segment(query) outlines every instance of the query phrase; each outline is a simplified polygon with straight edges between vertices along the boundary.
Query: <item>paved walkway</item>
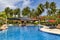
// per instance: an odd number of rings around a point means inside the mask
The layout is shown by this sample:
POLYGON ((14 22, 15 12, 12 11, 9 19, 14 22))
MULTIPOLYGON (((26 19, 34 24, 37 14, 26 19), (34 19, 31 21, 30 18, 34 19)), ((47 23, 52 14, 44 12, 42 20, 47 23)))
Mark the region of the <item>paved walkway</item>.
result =
POLYGON ((60 29, 50 29, 46 26, 42 28, 39 29, 42 31, 55 34, 60 34, 60 29), (46 28, 45 29, 45 27, 46 27, 46 28))
POLYGON ((8 28, 7 25, 8 24, 5 24, 1 26, 0 29, 4 30, 8 28))

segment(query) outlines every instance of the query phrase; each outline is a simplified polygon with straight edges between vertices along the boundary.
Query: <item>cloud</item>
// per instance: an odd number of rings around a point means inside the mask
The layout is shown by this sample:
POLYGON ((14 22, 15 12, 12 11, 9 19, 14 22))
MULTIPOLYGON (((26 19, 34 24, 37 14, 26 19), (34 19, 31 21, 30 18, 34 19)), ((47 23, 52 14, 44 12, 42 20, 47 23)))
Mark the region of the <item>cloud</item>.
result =
POLYGON ((14 9, 18 7, 18 5, 16 6, 15 4, 22 1, 24 3, 20 4, 23 5, 21 7, 23 8, 27 6, 30 6, 31 2, 30 0, 0 0, 0 11, 4 10, 6 7, 10 7, 10 8, 14 9))
POLYGON ((30 0, 24 0, 22 6, 23 8, 29 6, 30 6, 31 3, 30 0))
POLYGON ((28 6, 29 7, 32 5, 30 4, 34 1, 28 0, 22 0, 16 4, 22 9, 28 6), (19 5, 19 3, 20 3, 20 4, 19 5))
POLYGON ((6 8, 7 7, 13 8, 13 9, 17 7, 13 5, 19 1, 20 0, 16 1, 18 0, 0 0, 0 8, 1 10, 0 11, 6 8))

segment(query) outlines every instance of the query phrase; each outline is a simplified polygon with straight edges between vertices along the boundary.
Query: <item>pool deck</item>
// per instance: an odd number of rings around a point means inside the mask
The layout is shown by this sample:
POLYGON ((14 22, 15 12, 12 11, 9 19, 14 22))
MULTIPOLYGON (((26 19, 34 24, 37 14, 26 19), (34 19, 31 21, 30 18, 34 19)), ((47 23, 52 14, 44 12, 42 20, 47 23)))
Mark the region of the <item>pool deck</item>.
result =
POLYGON ((50 29, 46 26, 43 26, 43 28, 40 28, 41 31, 49 33, 58 34, 60 35, 60 29, 50 29))
POLYGON ((7 25, 8 24, 3 24, 0 28, 0 29, 4 30, 8 28, 7 25))

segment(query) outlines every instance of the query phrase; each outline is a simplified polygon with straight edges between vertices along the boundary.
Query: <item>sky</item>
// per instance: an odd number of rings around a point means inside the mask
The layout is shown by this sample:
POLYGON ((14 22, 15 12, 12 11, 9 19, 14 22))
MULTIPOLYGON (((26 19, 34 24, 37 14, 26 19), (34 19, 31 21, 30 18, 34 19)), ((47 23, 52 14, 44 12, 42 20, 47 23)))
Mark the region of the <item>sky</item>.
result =
MULTIPOLYGON (((3 11, 6 7, 10 7, 12 9, 18 8, 22 9, 28 6, 29 7, 32 9, 35 9, 40 3, 44 3, 43 4, 47 1, 45 0, 0 0, 0 11, 3 11)), ((58 9, 59 7, 60 9, 60 0, 46 0, 50 2, 54 1, 56 4, 58 9)))

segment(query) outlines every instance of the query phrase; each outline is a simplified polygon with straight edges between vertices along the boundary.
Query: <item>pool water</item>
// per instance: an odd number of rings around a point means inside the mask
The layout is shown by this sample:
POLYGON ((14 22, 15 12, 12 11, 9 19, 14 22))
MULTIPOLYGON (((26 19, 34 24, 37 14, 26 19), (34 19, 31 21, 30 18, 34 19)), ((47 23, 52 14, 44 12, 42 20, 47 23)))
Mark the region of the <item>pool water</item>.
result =
POLYGON ((38 26, 33 26, 21 27, 11 26, 10 25, 8 29, 4 31, 0 31, 0 40, 60 40, 60 35, 56 35, 47 33, 40 31, 38 26))

